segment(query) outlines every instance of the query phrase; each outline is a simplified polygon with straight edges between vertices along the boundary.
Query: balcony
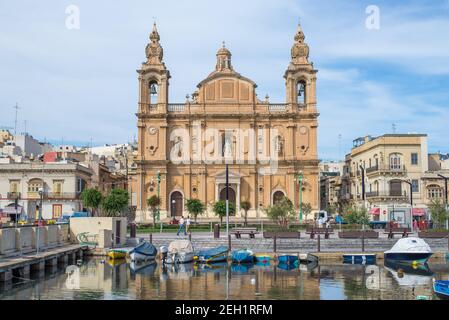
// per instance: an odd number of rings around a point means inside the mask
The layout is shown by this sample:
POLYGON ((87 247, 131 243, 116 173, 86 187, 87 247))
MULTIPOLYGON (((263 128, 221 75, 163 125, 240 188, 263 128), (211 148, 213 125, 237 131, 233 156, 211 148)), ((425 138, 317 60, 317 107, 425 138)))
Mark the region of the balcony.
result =
POLYGON ((20 199, 21 193, 19 192, 8 192, 7 194, 7 198, 10 199, 20 199))
POLYGON ((366 169, 366 174, 369 175, 383 174, 398 175, 403 175, 406 173, 406 169, 404 165, 394 166, 386 164, 381 164, 383 165, 376 165, 366 169))
POLYGON ((408 201, 409 198, 405 192, 404 193, 392 191, 375 191, 371 192, 368 192, 364 195, 366 195, 366 199, 382 199, 399 200, 408 201))
POLYGON ((80 198, 80 193, 69 193, 61 192, 58 192, 54 193, 46 193, 44 196, 45 199, 64 200, 75 200, 80 198))

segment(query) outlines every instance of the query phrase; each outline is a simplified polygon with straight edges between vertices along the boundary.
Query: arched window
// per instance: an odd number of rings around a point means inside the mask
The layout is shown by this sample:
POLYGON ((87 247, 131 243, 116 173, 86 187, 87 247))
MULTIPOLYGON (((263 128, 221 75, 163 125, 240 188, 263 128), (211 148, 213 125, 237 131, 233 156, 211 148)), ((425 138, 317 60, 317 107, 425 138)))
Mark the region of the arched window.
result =
POLYGON ((296 90, 297 96, 297 103, 300 105, 305 105, 306 101, 306 83, 303 81, 299 81, 297 84, 296 90))
POLYGON ((427 189, 429 199, 439 199, 443 198, 444 195, 443 188, 437 185, 429 185, 427 189))
POLYGON ((284 192, 280 191, 276 191, 273 195, 273 205, 280 203, 285 196, 284 192))
POLYGON ((158 85, 156 81, 150 81, 149 84, 148 98, 148 102, 151 106, 153 103, 153 105, 158 103, 158 92, 159 88, 158 85))
POLYGON ((396 154, 391 154, 389 160, 389 164, 390 170, 400 170, 401 168, 401 159, 400 155, 395 153, 396 154))

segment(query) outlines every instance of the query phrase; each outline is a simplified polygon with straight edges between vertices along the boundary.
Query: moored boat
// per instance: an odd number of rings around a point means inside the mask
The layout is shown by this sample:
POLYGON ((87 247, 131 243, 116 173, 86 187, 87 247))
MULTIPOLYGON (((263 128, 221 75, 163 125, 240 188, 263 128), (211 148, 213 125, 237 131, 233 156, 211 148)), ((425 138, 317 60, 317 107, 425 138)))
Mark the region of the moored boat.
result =
POLYGON ((319 259, 318 256, 308 253, 300 253, 298 257, 300 261, 300 262, 305 263, 317 263, 319 259))
POLYGON ((437 280, 433 279, 433 289, 436 295, 440 298, 445 299, 449 299, 449 281, 443 280, 437 280))
POLYGON ((232 262, 237 263, 253 263, 254 261, 254 253, 250 250, 245 249, 241 250, 236 250, 231 253, 232 262))
POLYGON ((141 243, 129 252, 130 259, 134 262, 154 260, 156 256, 157 252, 157 250, 155 246, 150 243, 146 241, 144 241, 141 243))
POLYGON ((405 238, 399 239, 391 249, 384 252, 384 259, 405 262, 422 264, 427 262, 427 261, 433 253, 431 249, 427 243, 422 239, 414 237, 405 238))
POLYGON ((125 259, 131 249, 122 248, 119 248, 115 249, 110 249, 107 253, 108 257, 111 259, 125 259))
POLYGON ((354 254, 343 254, 343 263, 350 264, 372 264, 376 263, 376 254, 369 254, 358 253, 354 254))
POLYGON ((265 264, 270 262, 271 258, 268 254, 255 254, 255 261, 259 263, 265 264))
POLYGON ((292 264, 299 260, 297 255, 283 254, 278 256, 278 262, 281 264, 292 264))
POLYGON ((165 263, 170 264, 179 264, 188 263, 193 261, 195 255, 192 243, 188 240, 177 240, 173 241, 169 244, 167 256, 165 263))
POLYGON ((218 247, 206 249, 201 250, 197 252, 195 257, 197 262, 204 263, 214 263, 218 262, 225 261, 228 259, 228 247, 224 246, 218 246, 218 247))

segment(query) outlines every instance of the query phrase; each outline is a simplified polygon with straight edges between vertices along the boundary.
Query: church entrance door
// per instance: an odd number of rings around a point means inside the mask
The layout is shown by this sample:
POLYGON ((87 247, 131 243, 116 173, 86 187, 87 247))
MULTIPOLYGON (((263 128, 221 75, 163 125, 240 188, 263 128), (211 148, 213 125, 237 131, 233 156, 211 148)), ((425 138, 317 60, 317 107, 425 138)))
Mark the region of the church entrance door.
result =
POLYGON ((183 212, 183 196, 181 192, 177 191, 176 191, 172 193, 170 198, 171 212, 171 216, 174 217, 178 217, 182 216, 183 212))

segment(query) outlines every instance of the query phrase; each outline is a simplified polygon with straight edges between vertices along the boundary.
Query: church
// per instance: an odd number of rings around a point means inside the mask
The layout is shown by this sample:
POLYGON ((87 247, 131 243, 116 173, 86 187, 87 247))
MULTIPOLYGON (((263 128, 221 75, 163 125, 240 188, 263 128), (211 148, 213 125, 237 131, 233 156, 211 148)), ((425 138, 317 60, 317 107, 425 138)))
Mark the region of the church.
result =
POLYGON ((147 199, 154 195, 160 195, 160 218, 163 220, 188 216, 185 205, 186 199, 199 199, 208 209, 200 218, 214 218, 213 203, 226 198, 226 164, 229 168, 229 200, 236 205, 236 218, 244 217, 244 213, 240 207, 241 201, 249 202, 251 208, 248 212, 248 219, 260 219, 267 218, 264 209, 278 202, 285 196, 291 200, 299 214, 301 206, 310 205, 312 210, 300 218, 309 220, 318 209, 319 199, 319 162, 317 152, 317 137, 318 117, 316 93, 316 71, 309 59, 309 51, 302 28, 298 25, 291 51, 291 60, 285 72, 285 101, 281 103, 271 103, 267 95, 263 101, 256 96, 256 82, 238 73, 232 63, 232 54, 225 44, 217 51, 215 69, 197 85, 197 89, 182 103, 171 103, 169 96, 170 73, 163 60, 163 50, 155 23, 145 50, 147 59, 138 71, 139 98, 137 111, 138 145, 136 185, 137 195, 136 222, 152 222, 152 215, 147 206, 147 199))

